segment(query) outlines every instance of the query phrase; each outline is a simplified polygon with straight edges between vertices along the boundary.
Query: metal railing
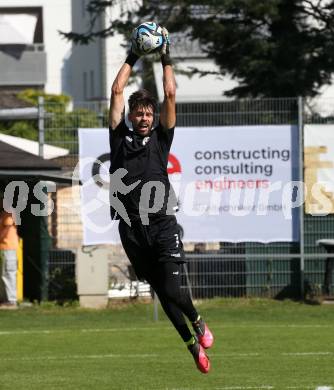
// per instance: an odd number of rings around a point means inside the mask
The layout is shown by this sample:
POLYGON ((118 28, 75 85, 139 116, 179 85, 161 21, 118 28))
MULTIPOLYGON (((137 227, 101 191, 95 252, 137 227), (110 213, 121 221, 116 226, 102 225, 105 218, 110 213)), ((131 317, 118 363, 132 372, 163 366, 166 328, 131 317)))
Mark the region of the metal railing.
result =
MULTIPOLYGON (((300 271, 301 254, 287 254, 255 255, 247 254, 243 255, 203 254, 193 254, 187 253, 187 259, 188 263, 187 270, 193 297, 196 299, 218 297, 252 297, 285 298, 299 298, 301 278, 303 277, 305 296, 310 297, 334 295, 334 284, 326 285, 326 262, 334 262, 334 254, 308 254, 304 256, 305 264, 304 276, 300 271)), ((184 288, 187 288, 186 279, 186 274, 184 274, 184 288)))

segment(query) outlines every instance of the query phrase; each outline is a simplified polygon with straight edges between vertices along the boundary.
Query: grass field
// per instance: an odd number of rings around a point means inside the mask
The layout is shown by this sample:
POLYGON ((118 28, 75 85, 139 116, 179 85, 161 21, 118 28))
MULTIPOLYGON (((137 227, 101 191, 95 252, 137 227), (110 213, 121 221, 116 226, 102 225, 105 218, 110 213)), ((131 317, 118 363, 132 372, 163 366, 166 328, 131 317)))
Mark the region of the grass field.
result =
POLYGON ((207 375, 201 374, 196 368, 191 356, 176 333, 162 313, 159 314, 159 321, 153 322, 153 306, 149 304, 132 304, 99 311, 45 306, 0 312, 0 390, 51 390, 55 389, 70 390, 138 389, 149 390, 196 390, 301 389, 334 389, 334 305, 312 306, 289 301, 221 299, 215 299, 210 301, 199 302, 197 306, 215 333, 216 339, 215 345, 209 352, 213 370, 207 375))

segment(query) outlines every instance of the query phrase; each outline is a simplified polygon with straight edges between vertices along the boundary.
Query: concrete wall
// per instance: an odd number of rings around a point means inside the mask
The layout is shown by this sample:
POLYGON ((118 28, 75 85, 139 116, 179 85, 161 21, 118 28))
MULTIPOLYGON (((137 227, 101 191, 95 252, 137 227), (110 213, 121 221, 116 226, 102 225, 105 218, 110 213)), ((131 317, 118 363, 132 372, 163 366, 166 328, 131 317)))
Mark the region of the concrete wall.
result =
MULTIPOLYGON (((71 54, 68 60, 72 75, 70 89, 74 101, 98 100, 102 98, 106 98, 105 93, 101 88, 101 79, 103 76, 101 73, 101 55, 104 42, 100 39, 98 39, 87 45, 73 45, 71 54)), ((72 0, 72 31, 79 33, 86 32, 89 24, 89 19, 85 10, 87 0, 72 0)), ((101 22, 99 22, 98 27, 101 27, 101 22)))
POLYGON ((46 82, 46 54, 44 51, 34 50, 35 45, 31 45, 32 50, 24 50, 20 49, 15 51, 12 49, 10 53, 2 52, 0 50, 0 66, 1 70, 0 75, 0 85, 5 87, 20 86, 30 86, 43 87, 46 82))
MULTIPOLYGON (((71 90, 74 101, 99 100, 109 100, 111 85, 125 59, 127 49, 121 45, 125 43, 122 36, 116 35, 101 39, 97 38, 94 42, 82 46, 78 45, 73 46, 72 54, 70 58, 71 67, 73 76, 71 90)), ((72 0, 72 30, 79 33, 86 32, 89 21, 87 15, 84 11, 85 1, 77 0, 72 0)), ((122 4, 118 3, 115 6, 107 8, 104 17, 99 20, 97 27, 102 28, 109 25, 110 20, 117 20, 120 16, 122 4)), ((126 100, 129 94, 138 89, 139 83, 129 85, 125 93, 126 100)))

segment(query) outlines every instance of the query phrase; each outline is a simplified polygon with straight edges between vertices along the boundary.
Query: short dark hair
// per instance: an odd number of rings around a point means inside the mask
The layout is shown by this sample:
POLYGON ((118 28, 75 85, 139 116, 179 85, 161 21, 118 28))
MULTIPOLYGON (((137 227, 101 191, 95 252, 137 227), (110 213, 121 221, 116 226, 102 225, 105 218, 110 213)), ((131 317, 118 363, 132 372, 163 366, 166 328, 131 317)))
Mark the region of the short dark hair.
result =
POLYGON ((146 107, 150 106, 154 109, 153 110, 154 113, 157 109, 157 102, 153 95, 148 91, 144 89, 142 89, 135 92, 130 96, 128 101, 129 107, 130 112, 134 110, 139 107, 146 107))

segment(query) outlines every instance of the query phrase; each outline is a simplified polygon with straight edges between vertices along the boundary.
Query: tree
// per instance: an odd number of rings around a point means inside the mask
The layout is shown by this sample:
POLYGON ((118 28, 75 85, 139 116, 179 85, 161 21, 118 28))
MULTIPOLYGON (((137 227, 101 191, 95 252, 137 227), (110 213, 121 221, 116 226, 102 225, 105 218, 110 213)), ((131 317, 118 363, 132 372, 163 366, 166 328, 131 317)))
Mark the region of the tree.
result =
MULTIPOLYGON (((95 23, 98 17, 106 8, 116 4, 117 0, 104 1, 100 0, 91 0, 86 8, 92 18, 90 27, 84 35, 73 32, 62 34, 75 43, 86 44, 98 37, 106 37, 112 35, 117 31, 128 36, 132 28, 142 20, 158 20, 160 24, 166 25, 170 32, 183 32, 186 39, 199 40, 203 51, 217 64, 222 75, 227 73, 240 82, 238 86, 227 92, 227 96, 242 97, 290 97, 301 96, 314 97, 322 85, 330 84, 334 69, 334 0, 171 0, 165 1, 145 0, 137 8, 124 7, 120 20, 110 20, 110 25, 102 31, 95 29, 95 23)), ((196 68, 193 73, 199 72, 196 68)))
POLYGON ((25 89, 25 90, 18 92, 17 97, 22 100, 33 105, 37 106, 39 97, 43 97, 46 104, 55 105, 60 105, 64 107, 65 108, 69 103, 71 99, 69 96, 63 94, 57 95, 59 94, 48 94, 41 90, 31 89, 25 89))
MULTIPOLYGON (((17 98, 34 106, 37 106, 39 97, 42 96, 46 105, 46 110, 49 112, 59 113, 60 110, 64 117, 65 116, 66 107, 70 101, 70 97, 65 95, 48 94, 41 90, 29 89, 20 91, 16 94, 17 98)), ((38 121, 35 119, 23 119, 21 120, 15 120, 5 121, 0 123, 0 133, 18 137, 20 137, 36 141, 38 140, 38 121)))
MULTIPOLYGON (((70 102, 70 97, 62 94, 58 95, 54 94, 48 94, 41 90, 27 89, 18 93, 17 97, 33 105, 37 106, 39 96, 44 97, 44 108, 46 113, 45 122, 45 142, 54 145, 65 148, 69 148, 72 153, 77 153, 77 128, 89 128, 100 127, 107 124, 108 117, 108 112, 98 113, 92 110, 84 108, 76 108, 72 110, 68 110, 68 106, 70 102)), ((0 122, 0 133, 28 139, 38 141, 38 121, 35 119, 27 120, 13 120, 0 122)))

